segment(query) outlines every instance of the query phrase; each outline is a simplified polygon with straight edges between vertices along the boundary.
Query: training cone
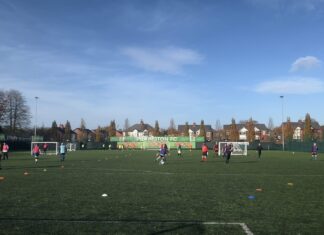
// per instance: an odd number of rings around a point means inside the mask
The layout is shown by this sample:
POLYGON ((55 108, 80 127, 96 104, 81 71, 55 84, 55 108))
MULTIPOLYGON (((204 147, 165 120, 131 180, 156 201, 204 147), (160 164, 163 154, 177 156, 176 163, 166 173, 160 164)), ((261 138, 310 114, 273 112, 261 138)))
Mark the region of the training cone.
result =
POLYGON ((44 172, 48 171, 46 170, 48 169, 43 169, 44 172))
POLYGON ((24 173, 25 177, 26 176, 29 174, 26 170, 24 173))
POLYGON ((257 188, 256 190, 257 192, 261 192, 264 191, 260 188, 257 188))
POLYGON ((0 181, 4 180, 5 178, 6 177, 0 176, 0 181))
POLYGON ((286 184, 289 186, 293 186, 293 183, 290 182, 286 184))
POLYGON ((103 197, 107 197, 108 195, 104 193, 105 194, 100 195, 103 197))

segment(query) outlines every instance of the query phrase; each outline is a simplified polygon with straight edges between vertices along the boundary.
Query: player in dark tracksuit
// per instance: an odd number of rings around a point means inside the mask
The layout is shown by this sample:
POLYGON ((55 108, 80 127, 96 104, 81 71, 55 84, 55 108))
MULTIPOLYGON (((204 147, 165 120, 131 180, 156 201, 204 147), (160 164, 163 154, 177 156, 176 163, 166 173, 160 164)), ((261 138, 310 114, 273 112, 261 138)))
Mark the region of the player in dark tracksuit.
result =
POLYGON ((261 155, 263 148, 260 142, 257 147, 258 157, 260 160, 261 156, 261 155))
POLYGON ((312 156, 312 160, 317 160, 318 147, 317 147, 316 143, 314 143, 311 150, 312 156))
POLYGON ((233 145, 231 144, 227 144, 226 147, 225 152, 226 164, 228 164, 231 156, 231 154, 233 150, 233 145))

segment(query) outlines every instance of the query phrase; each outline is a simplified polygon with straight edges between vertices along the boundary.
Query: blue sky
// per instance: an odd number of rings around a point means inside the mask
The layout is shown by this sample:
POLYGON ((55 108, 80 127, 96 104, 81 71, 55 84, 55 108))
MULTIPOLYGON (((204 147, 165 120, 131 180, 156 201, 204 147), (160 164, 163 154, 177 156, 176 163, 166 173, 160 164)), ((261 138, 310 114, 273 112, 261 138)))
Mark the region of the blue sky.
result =
POLYGON ((118 127, 123 128, 126 117, 132 125, 142 120, 153 125, 157 119, 161 128, 168 128, 171 118, 178 124, 204 121, 214 127, 218 119, 222 125, 229 124, 234 117, 237 122, 251 118, 267 125, 270 117, 277 126, 282 120, 282 105, 280 95, 284 95, 284 117, 290 117, 293 122, 304 118, 307 112, 324 126, 324 110, 320 104, 324 99, 324 0, 259 0, 179 1, 175 0, 153 1, 63 0, 0 0, 0 78, 1 90, 17 89, 22 92, 31 108, 33 126, 35 113, 35 96, 39 96, 37 120, 39 125, 51 126, 53 119, 62 124, 69 120, 73 128, 79 127, 82 117, 89 128, 108 125, 111 120, 116 120, 118 127))

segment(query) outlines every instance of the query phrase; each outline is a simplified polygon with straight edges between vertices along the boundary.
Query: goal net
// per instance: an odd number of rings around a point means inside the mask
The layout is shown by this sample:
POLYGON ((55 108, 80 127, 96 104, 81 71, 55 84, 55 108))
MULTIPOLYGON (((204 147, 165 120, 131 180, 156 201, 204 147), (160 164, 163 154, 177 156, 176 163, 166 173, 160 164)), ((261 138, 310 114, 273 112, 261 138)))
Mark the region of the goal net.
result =
POLYGON ((76 151, 76 144, 74 143, 67 143, 66 145, 67 151, 76 151))
POLYGON ((31 155, 32 153, 33 147, 37 144, 39 147, 41 156, 42 155, 58 155, 59 151, 59 143, 57 142, 31 142, 31 155), (46 147, 47 144, 47 149, 46 147), (45 150, 46 148, 46 152, 45 150))
POLYGON ((242 155, 247 156, 247 146, 250 144, 247 142, 219 142, 218 145, 218 154, 221 155, 223 154, 225 144, 232 144, 233 146, 233 151, 231 155, 242 155))

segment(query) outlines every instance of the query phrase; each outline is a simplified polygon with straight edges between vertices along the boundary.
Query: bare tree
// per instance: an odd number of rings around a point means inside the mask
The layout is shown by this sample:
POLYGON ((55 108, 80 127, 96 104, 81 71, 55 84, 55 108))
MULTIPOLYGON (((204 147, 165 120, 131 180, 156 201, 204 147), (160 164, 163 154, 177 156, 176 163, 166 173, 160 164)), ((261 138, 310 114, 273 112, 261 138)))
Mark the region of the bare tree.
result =
POLYGON ((5 92, 4 92, 0 90, 0 126, 1 124, 4 120, 6 111, 6 97, 5 92))
POLYGON ((79 142, 87 142, 88 138, 86 128, 86 124, 84 119, 82 117, 81 119, 80 127, 79 130, 80 128, 80 133, 78 133, 77 138, 79 142))
POLYGON ((230 134, 229 139, 232 141, 238 141, 239 139, 239 132, 237 128, 236 123, 234 118, 232 118, 232 122, 230 126, 230 134))
POLYGON ((125 136, 128 136, 128 131, 126 130, 128 130, 130 126, 128 118, 126 118, 125 121, 124 126, 125 136))
POLYGON ((189 125, 187 121, 185 124, 184 132, 184 136, 189 136, 189 128, 190 130, 189 125))
POLYGON ((307 113, 305 117, 304 132, 304 141, 311 141, 313 136, 312 135, 312 127, 311 118, 309 113, 307 113))
POLYGON ((6 93, 6 105, 7 107, 5 113, 5 121, 4 121, 9 127, 9 128, 12 132, 16 132, 17 129, 26 127, 30 124, 30 120, 31 116, 29 107, 27 106, 25 98, 22 95, 19 91, 15 90, 11 90, 7 92, 6 93))
POLYGON ((268 123, 268 129, 272 131, 274 129, 274 125, 273 120, 270 116, 268 123))
POLYGON ((216 131, 220 131, 222 128, 221 123, 219 119, 216 120, 215 129, 216 131))
POLYGON ((50 132, 51 140, 55 141, 59 141, 60 140, 58 132, 58 127, 56 122, 55 119, 52 123, 51 129, 50 132))
POLYGON ((202 137, 206 138, 206 132, 205 127, 204 120, 201 120, 201 122, 199 132, 199 136, 202 137))
POLYGON ((220 140, 222 137, 222 127, 221 123, 219 119, 216 120, 215 129, 215 134, 214 136, 216 140, 220 140))
POLYGON ((102 127, 98 126, 95 132, 95 142, 97 142, 98 143, 102 141, 101 132, 101 128, 102 127))
POLYGON ((175 123, 173 118, 171 118, 170 123, 170 125, 168 129, 168 135, 173 136, 177 134, 176 127, 175 123))
POLYGON ((67 121, 64 128, 64 139, 67 141, 71 141, 71 128, 72 130, 70 122, 67 120, 67 121))
POLYGON ((284 126, 284 136, 285 140, 290 141, 294 140, 293 139, 293 135, 294 131, 292 126, 290 117, 287 117, 287 121, 285 125, 284 126))
POLYGON ((247 133, 247 139, 249 143, 250 141, 250 143, 254 141, 255 139, 255 129, 252 117, 251 117, 247 123, 246 122, 247 130, 248 130, 247 133))
POLYGON ((160 130, 159 123, 156 119, 155 124, 155 126, 153 131, 153 135, 156 136, 160 136, 160 130))
POLYGON ((116 135, 117 130, 116 128, 116 124, 115 120, 113 120, 110 122, 110 126, 108 128, 109 136, 111 137, 115 137, 116 135))

